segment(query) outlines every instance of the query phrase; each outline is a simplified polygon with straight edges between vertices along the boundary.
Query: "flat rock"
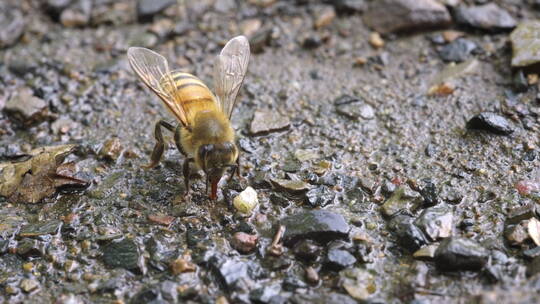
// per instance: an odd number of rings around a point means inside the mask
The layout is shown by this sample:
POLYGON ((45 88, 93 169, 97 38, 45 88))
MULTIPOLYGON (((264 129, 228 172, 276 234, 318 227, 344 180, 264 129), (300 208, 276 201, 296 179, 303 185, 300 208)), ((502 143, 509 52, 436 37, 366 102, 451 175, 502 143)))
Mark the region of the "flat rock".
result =
POLYGON ((278 190, 284 192, 290 193, 291 194, 295 194, 302 193, 310 189, 310 185, 307 183, 302 181, 296 180, 291 180, 275 178, 272 178, 271 181, 272 185, 278 190))
POLYGON ((18 9, 10 6, 6 4, 2 3, 0 6, 0 49, 8 47, 16 43, 21 36, 24 32, 25 26, 25 21, 22 12, 18 9))
POLYGON ((289 128, 290 124, 289 118, 274 111, 262 110, 257 110, 254 114, 253 120, 250 125, 250 133, 253 135, 261 135, 279 131, 285 130, 289 128))
POLYGON ((509 135, 514 132, 514 128, 510 124, 507 119, 495 113, 489 112, 483 112, 471 118, 467 123, 467 128, 475 130, 484 130, 494 134, 501 135, 509 135))
POLYGON ((451 22, 451 18, 449 13, 445 6, 434 0, 379 0, 371 2, 369 8, 364 14, 364 22, 370 27, 382 34, 394 32, 445 26, 451 22))
POLYGON ((20 88, 15 92, 5 104, 4 111, 17 120, 23 123, 28 124, 34 121, 39 120, 40 117, 42 117, 47 108, 47 103, 42 99, 35 96, 30 88, 20 88))
POLYGON ((476 6, 459 6, 453 10, 455 20, 460 24, 484 30, 495 32, 499 31, 510 30, 516 27, 516 21, 508 12, 500 7, 492 2, 487 4, 476 6))
POLYGON ((322 243, 326 243, 333 240, 348 237, 349 227, 342 215, 325 210, 313 210, 288 216, 281 220, 281 224, 285 226, 286 228, 283 238, 286 245, 291 246, 303 239, 311 239, 322 243))
POLYGON ((139 268, 139 260, 141 256, 137 244, 133 240, 129 239, 124 239, 118 242, 112 242, 103 248, 103 260, 106 265, 112 267, 118 267, 130 270, 133 270, 139 268))
POLYGON ((438 268, 445 271, 452 271, 467 270, 478 271, 486 264, 489 254, 487 250, 475 241, 469 239, 458 237, 454 237, 452 238, 448 238, 443 241, 437 249, 435 253, 435 261, 438 268))
POLYGON ((512 45, 513 54, 511 63, 512 67, 524 67, 536 64, 540 61, 540 21, 527 21, 518 25, 518 27, 511 33, 510 38, 512 45))
POLYGON ((19 237, 33 237, 45 235, 56 234, 59 230, 62 225, 61 221, 53 220, 51 221, 34 223, 23 227, 19 233, 19 237))

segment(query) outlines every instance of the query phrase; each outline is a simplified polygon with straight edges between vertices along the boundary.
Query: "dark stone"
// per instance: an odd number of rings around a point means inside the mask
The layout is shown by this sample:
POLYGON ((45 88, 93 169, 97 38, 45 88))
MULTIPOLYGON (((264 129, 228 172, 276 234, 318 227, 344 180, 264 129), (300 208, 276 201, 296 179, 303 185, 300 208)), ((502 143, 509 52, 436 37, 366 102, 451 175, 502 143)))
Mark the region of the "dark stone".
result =
POLYGON ((330 1, 330 2, 334 7, 337 12, 341 14, 347 14, 360 13, 364 12, 367 8, 367 2, 364 0, 332 0, 334 1, 330 1))
POLYGON ((314 49, 320 47, 323 43, 322 39, 317 35, 311 35, 306 37, 305 37, 302 42, 302 47, 306 48, 307 49, 314 49))
POLYGON ((416 251, 428 243, 426 237, 419 227, 413 224, 414 218, 409 216, 403 215, 398 215, 391 220, 389 225, 395 236, 399 245, 412 252, 416 251))
POLYGON ((306 203, 313 207, 323 207, 336 202, 336 194, 333 190, 326 186, 321 186, 321 187, 310 189, 306 194, 305 199, 306 203))
POLYGON ((339 271, 355 264, 357 259, 350 253, 347 250, 335 248, 331 248, 333 249, 329 249, 324 264, 325 268, 331 270, 335 271, 339 271))
POLYGON ((21 11, 17 8, 11 6, 5 3, 0 3, 0 49, 12 46, 14 44, 17 42, 24 32, 25 26, 25 20, 21 11))
POLYGON ((423 184, 420 190, 420 194, 424 199, 424 206, 427 207, 434 206, 438 204, 439 204, 438 193, 438 191, 436 185, 432 182, 428 180, 423 184))
POLYGON ((368 9, 364 14, 364 22, 370 27, 382 34, 420 29, 421 30, 448 25, 451 21, 450 15, 445 6, 434 0, 379 0, 371 2, 368 9))
POLYGON ((511 135, 514 131, 513 127, 510 124, 507 119, 497 114, 489 112, 482 112, 469 120, 467 124, 467 129, 480 130, 484 130, 494 134, 501 135, 511 135))
POLYGON ((307 240, 302 240, 295 245, 293 251, 296 257, 303 260, 310 261, 316 260, 319 256, 321 251, 321 247, 317 245, 314 241, 306 239, 307 240))
POLYGON ((129 239, 124 239, 117 242, 112 242, 110 243, 102 249, 103 255, 103 260, 106 265, 110 267, 118 267, 130 270, 134 270, 139 268, 139 264, 140 254, 137 244, 133 240, 129 239))
POLYGON ((438 239, 449 237, 452 235, 453 221, 453 214, 452 209, 444 205, 426 208, 415 221, 415 225, 418 227, 433 241, 440 240, 438 239))
POLYGON ((144 21, 151 20, 152 17, 165 9, 170 6, 176 4, 176 0, 137 0, 137 13, 139 20, 144 21))
POLYGON ((303 239, 311 239, 322 243, 326 243, 332 240, 343 238, 347 238, 349 230, 349 226, 342 215, 325 210, 313 210, 288 216, 281 220, 281 224, 285 226, 286 230, 283 237, 284 242, 288 247, 303 239))
POLYGON ((435 261, 438 268, 444 271, 453 271, 466 270, 477 271, 484 267, 488 259, 489 255, 487 250, 475 241, 469 239, 457 237, 451 237, 453 238, 448 238, 442 241, 435 253, 435 261))
POLYGON ((463 38, 459 38, 448 44, 444 46, 439 50, 439 54, 441 58, 445 61, 450 62, 462 62, 468 59, 472 53, 476 50, 478 46, 473 41, 463 38))
POLYGON ((493 32, 509 30, 513 29, 517 24, 514 18, 505 10, 501 8, 495 3, 490 3, 488 4, 470 7, 460 6, 454 9, 453 14, 457 23, 468 26, 484 30, 493 32))

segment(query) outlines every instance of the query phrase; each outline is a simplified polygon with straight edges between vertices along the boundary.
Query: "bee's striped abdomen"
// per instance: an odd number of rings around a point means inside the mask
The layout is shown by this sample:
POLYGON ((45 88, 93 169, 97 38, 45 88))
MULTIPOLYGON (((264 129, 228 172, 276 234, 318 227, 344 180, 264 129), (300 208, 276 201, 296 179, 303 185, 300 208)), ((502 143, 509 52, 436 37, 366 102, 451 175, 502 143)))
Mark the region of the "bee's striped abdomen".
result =
MULTIPOLYGON (((174 84, 174 93, 172 94, 175 98, 175 101, 180 104, 185 111, 188 117, 188 120, 192 120, 196 113, 203 110, 215 110, 216 108, 215 96, 201 80, 195 76, 188 73, 173 71, 170 77, 174 84)), ((170 87, 170 80, 162 80, 164 88, 169 89, 170 87)))

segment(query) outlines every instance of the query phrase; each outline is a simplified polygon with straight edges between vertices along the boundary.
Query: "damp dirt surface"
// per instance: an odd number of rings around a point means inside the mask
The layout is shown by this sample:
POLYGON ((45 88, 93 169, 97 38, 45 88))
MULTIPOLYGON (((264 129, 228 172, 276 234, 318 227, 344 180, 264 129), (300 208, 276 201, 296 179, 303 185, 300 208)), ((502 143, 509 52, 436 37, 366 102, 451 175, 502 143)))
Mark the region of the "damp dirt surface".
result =
MULTIPOLYGON (((211 0, 192 1, 10 0, 0 3, 0 273, 0 303, 529 303, 537 302, 540 292, 540 97, 534 49, 521 52, 528 66, 512 66, 511 31, 526 21, 540 18, 539 1, 446 1, 424 0, 339 1, 211 0), (228 39, 240 34, 248 36, 253 54, 232 118, 241 153, 240 176, 221 180, 217 201, 207 199, 204 173, 193 170, 188 196, 182 173, 183 156, 177 151, 170 133, 163 131, 168 144, 159 167, 145 171, 154 143, 154 124, 161 119, 178 124, 131 70, 125 54, 129 46, 144 46, 165 55, 171 67, 195 74, 212 87, 213 60, 228 39), (248 191, 237 205, 235 198, 248 187, 248 191), (396 13, 395 23, 386 19, 396 13)), ((534 24, 524 30, 537 31, 534 24)))

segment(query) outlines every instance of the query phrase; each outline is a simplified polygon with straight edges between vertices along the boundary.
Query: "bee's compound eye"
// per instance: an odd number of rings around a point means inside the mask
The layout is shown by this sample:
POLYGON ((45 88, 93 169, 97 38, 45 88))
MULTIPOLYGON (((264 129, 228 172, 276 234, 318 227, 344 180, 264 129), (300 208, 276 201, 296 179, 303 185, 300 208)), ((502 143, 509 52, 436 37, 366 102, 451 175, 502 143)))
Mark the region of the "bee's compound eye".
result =
MULTIPOLYGON (((208 145, 203 145, 199 147, 198 154, 199 157, 202 161, 203 165, 205 165, 207 159, 210 152, 214 149, 214 145, 212 144, 206 144, 208 145)), ((205 170, 205 168, 202 169, 205 170)))

